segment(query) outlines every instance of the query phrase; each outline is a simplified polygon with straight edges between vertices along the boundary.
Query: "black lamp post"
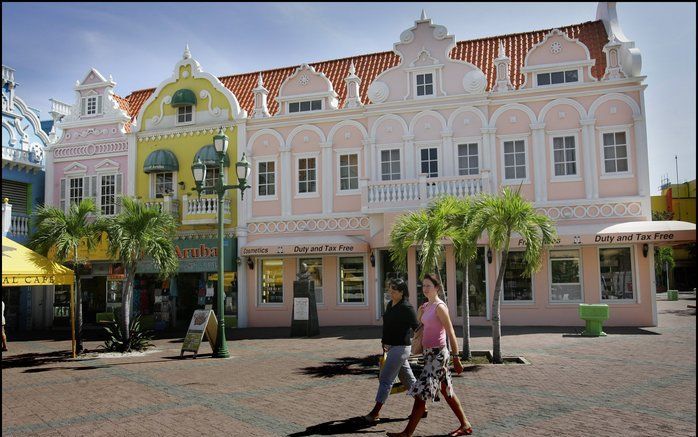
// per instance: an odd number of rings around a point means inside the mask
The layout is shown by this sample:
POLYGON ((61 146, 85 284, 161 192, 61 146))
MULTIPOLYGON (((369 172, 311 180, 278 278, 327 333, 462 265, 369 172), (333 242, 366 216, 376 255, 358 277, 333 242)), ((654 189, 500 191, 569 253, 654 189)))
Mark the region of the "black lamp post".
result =
POLYGON ((244 190, 250 187, 247 182, 251 169, 243 153, 241 161, 236 163, 236 172, 239 185, 223 185, 223 173, 224 161, 228 146, 228 138, 221 127, 218 134, 214 136, 214 147, 216 151, 219 163, 219 174, 213 186, 203 186, 206 174, 206 166, 199 157, 196 163, 192 164, 191 168, 196 185, 195 189, 199 195, 203 193, 218 194, 218 257, 219 261, 218 276, 218 332, 216 346, 212 357, 219 358, 228 358, 229 354, 225 334, 224 305, 224 254, 223 241, 224 237, 223 214, 223 197, 226 191, 232 189, 240 189, 241 199, 244 198, 244 190))

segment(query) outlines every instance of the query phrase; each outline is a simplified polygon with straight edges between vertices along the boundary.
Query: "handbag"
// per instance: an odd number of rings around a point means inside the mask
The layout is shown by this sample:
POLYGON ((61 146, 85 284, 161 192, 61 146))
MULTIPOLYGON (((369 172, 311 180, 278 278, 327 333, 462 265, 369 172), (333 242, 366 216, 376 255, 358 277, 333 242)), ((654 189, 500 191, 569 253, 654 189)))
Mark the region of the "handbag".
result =
POLYGON ((416 330, 411 344, 411 355, 419 355, 423 353, 423 347, 422 343, 423 333, 423 324, 420 324, 416 330))

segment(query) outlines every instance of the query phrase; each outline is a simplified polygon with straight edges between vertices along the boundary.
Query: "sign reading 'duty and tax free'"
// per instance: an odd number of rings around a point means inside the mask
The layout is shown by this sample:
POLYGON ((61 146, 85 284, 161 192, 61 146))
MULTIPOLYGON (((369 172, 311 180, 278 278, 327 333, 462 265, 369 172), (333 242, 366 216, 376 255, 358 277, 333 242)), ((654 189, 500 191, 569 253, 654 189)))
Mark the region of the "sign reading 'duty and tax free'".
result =
POLYGON ((323 243, 321 244, 287 245, 269 246, 260 246, 256 247, 252 246, 244 247, 241 250, 243 256, 271 255, 293 255, 322 254, 364 253, 367 251, 367 244, 337 243, 323 243))

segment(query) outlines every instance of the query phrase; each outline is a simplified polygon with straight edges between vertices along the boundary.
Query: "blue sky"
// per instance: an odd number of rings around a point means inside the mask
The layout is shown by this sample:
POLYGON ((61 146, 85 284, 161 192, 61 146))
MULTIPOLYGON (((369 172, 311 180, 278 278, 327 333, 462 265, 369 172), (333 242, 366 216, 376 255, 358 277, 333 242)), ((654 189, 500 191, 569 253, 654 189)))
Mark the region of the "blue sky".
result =
MULTIPOLYGON (((106 78, 110 73, 117 83, 116 93, 124 97, 134 90, 155 87, 170 75, 186 44, 205 71, 221 76, 390 50, 402 31, 412 26, 423 8, 434 23, 445 25, 458 41, 562 26, 595 20, 597 3, 406 3, 14 3, 2 2, 2 63, 16 70, 17 92, 28 104, 40 110, 43 119, 48 119, 49 97, 74 104, 73 85, 95 66, 106 78)), ((674 155, 678 155, 679 180, 696 178, 696 3, 617 3, 619 21, 626 36, 635 41, 642 54, 642 74, 647 76, 645 96, 652 194, 657 193, 661 178, 666 174, 675 182, 676 176, 674 155)))

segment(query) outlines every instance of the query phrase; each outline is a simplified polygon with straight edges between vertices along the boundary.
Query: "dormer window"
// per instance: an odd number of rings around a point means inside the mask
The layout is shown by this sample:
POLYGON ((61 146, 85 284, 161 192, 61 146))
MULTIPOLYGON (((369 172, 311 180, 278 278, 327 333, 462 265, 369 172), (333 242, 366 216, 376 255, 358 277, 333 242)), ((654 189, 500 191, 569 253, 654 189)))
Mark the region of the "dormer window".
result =
POLYGON ((417 74, 416 77, 417 92, 417 96, 428 96, 434 94, 433 89, 433 73, 426 73, 424 74, 417 74))
POLYGON ((322 110, 322 100, 308 100, 310 101, 293 102, 289 103, 289 107, 288 112, 293 113, 313 111, 322 110))
POLYGON ((579 73, 577 69, 572 70, 551 72, 541 73, 536 75, 537 79, 537 86, 553 85, 576 82, 580 81, 579 80, 579 73))
POLYGON ((193 106, 189 105, 184 106, 177 107, 177 123, 189 123, 193 121, 193 106))
POLYGON ((82 98, 82 104, 81 108, 82 115, 96 115, 102 113, 102 96, 91 96, 82 98))

